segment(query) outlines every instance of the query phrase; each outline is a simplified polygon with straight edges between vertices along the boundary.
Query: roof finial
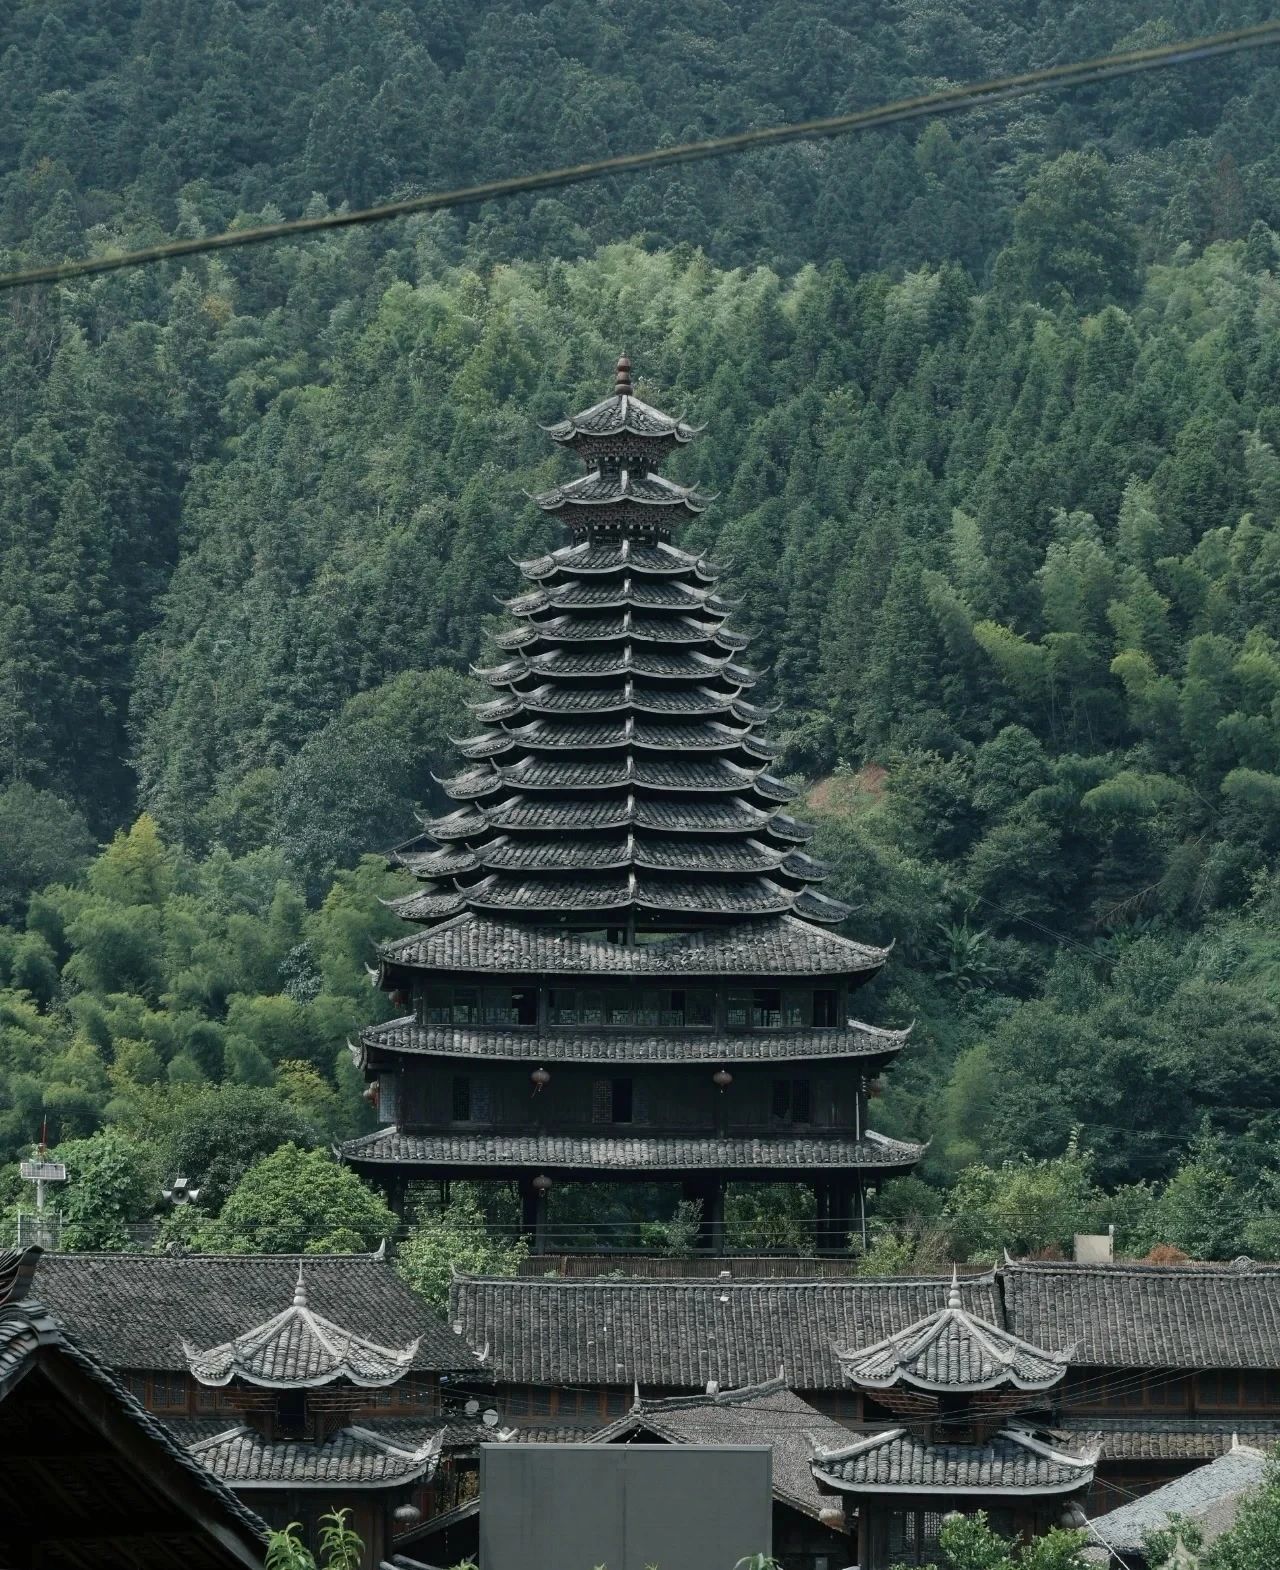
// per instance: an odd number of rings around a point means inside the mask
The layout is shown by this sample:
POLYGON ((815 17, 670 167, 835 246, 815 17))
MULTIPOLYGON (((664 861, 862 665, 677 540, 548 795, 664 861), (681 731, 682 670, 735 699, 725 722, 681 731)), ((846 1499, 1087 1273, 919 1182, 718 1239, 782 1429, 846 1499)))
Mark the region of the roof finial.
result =
POLYGON ((614 391, 616 396, 632 396, 631 369, 631 362, 625 354, 618 359, 616 366, 615 387, 614 391))
POLYGON ((637 1375, 633 1379, 633 1410, 638 1411, 642 1409, 642 1401, 639 1383, 637 1375))
POLYGON ((953 1263, 953 1276, 948 1298, 948 1309, 961 1309, 962 1303, 958 1280, 958 1266, 953 1263))
POLYGON ((307 1307, 307 1296, 302 1265, 300 1264, 294 1292, 293 1301, 295 1307, 307 1307))

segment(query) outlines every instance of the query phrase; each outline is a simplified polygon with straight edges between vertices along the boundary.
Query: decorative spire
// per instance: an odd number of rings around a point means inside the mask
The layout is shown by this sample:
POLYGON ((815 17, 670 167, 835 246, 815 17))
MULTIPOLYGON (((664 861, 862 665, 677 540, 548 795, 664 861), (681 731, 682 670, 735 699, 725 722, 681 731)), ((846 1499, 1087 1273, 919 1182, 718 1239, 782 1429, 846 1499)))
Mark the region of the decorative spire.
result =
POLYGON ((247 1384, 274 1389, 319 1387, 341 1380, 363 1388, 383 1388, 395 1382, 410 1368, 421 1340, 401 1348, 387 1348, 321 1316, 308 1306, 305 1282, 300 1265, 291 1305, 273 1318, 220 1346, 200 1350, 184 1340, 182 1344, 190 1372, 202 1386, 226 1386, 234 1377, 247 1384))
POLYGON ((615 396, 631 396, 633 392, 631 378, 631 363, 628 357, 624 354, 617 360, 615 380, 615 396))
POLYGON ((948 1298, 948 1309, 957 1310, 962 1308, 962 1301, 958 1281, 958 1266, 953 1263, 953 1276, 948 1298))

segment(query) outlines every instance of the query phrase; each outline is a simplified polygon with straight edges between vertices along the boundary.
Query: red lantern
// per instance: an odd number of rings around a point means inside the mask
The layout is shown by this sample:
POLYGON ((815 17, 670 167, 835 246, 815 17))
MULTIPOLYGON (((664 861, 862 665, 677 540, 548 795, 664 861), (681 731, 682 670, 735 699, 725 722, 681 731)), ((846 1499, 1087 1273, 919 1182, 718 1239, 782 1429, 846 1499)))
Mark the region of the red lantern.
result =
POLYGON ((376 1108, 379 1102, 380 1092, 380 1086, 379 1081, 375 1080, 368 1084, 363 1093, 363 1099, 371 1105, 376 1108))
POLYGON ((402 1009, 407 1007, 409 1002, 408 995, 402 990, 397 990, 391 993, 391 1002, 394 1007, 402 1009))
POLYGON ((539 1196, 545 1196, 553 1186, 553 1180, 545 1174, 540 1174, 532 1180, 532 1187, 539 1196))
POLYGON ((530 1075, 535 1094, 541 1093, 550 1082, 551 1077, 549 1072, 542 1066, 538 1066, 530 1075))
POLYGON ((726 1069, 722 1067, 711 1077, 713 1082, 722 1094, 733 1083, 733 1075, 726 1069))
POLYGON ((872 1099, 878 1098, 882 1095, 883 1089, 883 1083, 878 1079, 873 1079, 868 1082, 867 1087, 867 1096, 872 1099))

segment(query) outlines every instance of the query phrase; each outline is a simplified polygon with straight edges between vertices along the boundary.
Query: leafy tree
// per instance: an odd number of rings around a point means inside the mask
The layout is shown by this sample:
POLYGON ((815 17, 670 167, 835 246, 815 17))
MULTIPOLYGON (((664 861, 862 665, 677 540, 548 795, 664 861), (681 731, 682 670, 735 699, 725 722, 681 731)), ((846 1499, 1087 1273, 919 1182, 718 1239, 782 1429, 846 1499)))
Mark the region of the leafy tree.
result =
POLYGON ((338 1164, 323 1150, 304 1150, 289 1142, 262 1159, 241 1176, 216 1217, 198 1229, 198 1245, 204 1252, 327 1253, 371 1251, 396 1232, 397 1220, 386 1204, 349 1169, 338 1164))
POLYGON ((988 1526, 985 1512, 979 1511, 971 1515, 954 1514, 945 1521, 938 1536, 943 1560, 936 1570, 1084 1570, 1086 1534, 1078 1531, 1054 1530, 1025 1544, 1012 1544, 988 1526))
POLYGON ((420 1214, 397 1254, 397 1269, 408 1284, 438 1310, 447 1309, 449 1285, 455 1270, 502 1275, 513 1274, 528 1252, 525 1238, 506 1239, 491 1232, 477 1199, 468 1186, 456 1185, 449 1204, 436 1213, 420 1214))
POLYGON ((1054 305, 1064 298, 1084 310, 1094 310, 1110 301, 1128 299, 1134 288, 1135 240, 1105 161, 1096 151, 1064 153, 1038 171, 1013 219, 1013 241, 997 261, 997 275, 1011 286, 1054 305))
POLYGON ((31 892, 49 883, 70 881, 78 874, 93 849, 87 822, 79 811, 63 799, 23 781, 15 781, 0 791, 0 843, 5 847, 0 869, 0 921, 12 922, 22 915, 31 892))
POLYGON ((131 1245, 129 1226, 152 1212, 159 1190, 159 1178, 153 1153, 145 1145, 109 1128, 83 1139, 64 1140, 51 1151, 50 1158, 66 1164, 68 1182, 57 1190, 57 1204, 62 1216, 61 1245, 70 1250, 123 1250, 131 1245))
POLYGON ((160 1098, 150 1109, 145 1123, 166 1178, 184 1175, 201 1191, 201 1207, 215 1213, 251 1168, 284 1145, 301 1148, 315 1142, 315 1127, 295 1101, 258 1087, 235 1084, 198 1087, 194 1093, 160 1098))

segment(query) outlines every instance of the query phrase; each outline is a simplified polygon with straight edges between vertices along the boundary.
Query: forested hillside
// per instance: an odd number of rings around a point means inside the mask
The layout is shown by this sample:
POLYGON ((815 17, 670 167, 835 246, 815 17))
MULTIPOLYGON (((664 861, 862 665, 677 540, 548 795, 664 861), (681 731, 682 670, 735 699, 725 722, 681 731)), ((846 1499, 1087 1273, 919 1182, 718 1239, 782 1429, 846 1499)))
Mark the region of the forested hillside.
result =
MULTIPOLYGON (((1280 1130, 1280 281, 1279 61, 1262 54, 883 134, 395 226, 6 297, 0 318, 0 919, 0 1157, 10 1161, 48 1119, 52 1140, 116 1130, 107 1155, 226 1164, 225 1194, 253 1155, 360 1126, 342 1041, 381 1004, 362 974, 394 877, 360 855, 408 836, 462 723, 469 668, 516 577, 509 559, 555 538, 524 495, 562 471, 537 427, 600 395, 614 354, 626 348, 646 396, 708 425, 676 467, 720 498, 687 538, 722 559, 778 714, 784 769, 805 781, 858 936, 898 942, 891 970, 867 997, 874 1018, 919 1021, 877 1121, 934 1140, 926 1173, 941 1186, 974 1162, 1056 1158, 1022 1175, 1076 1183, 1089 1217, 1201 1252, 1274 1247, 1246 1230, 1246 1211, 1273 1213, 1280 1130), (244 1092, 265 1120, 237 1156, 184 1150, 172 1108, 244 1092)), ((1126 8, 972 5, 441 5, 155 4, 22 4, 0 21, 0 256, 37 261, 730 129, 865 105, 894 94, 1256 20, 1262 8, 1126 8)), ((910 1226, 942 1201, 912 1193, 910 1226)))

